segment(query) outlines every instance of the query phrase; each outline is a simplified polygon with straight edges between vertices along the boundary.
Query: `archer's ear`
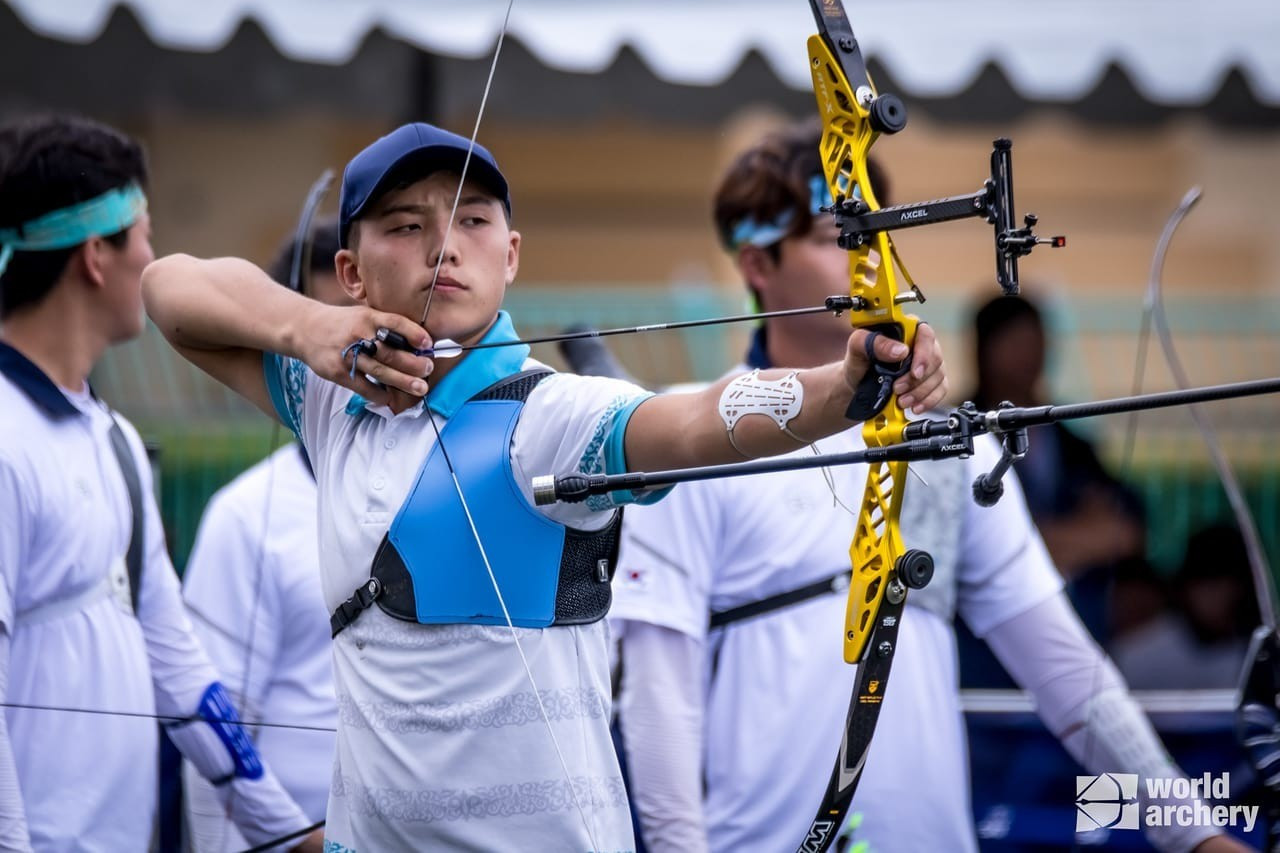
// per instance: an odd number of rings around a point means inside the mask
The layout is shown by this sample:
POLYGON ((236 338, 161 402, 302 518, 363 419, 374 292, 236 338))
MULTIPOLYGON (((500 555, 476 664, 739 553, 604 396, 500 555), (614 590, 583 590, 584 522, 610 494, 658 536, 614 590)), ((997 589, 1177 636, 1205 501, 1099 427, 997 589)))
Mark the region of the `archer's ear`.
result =
POLYGON ((770 277, 776 265, 767 251, 759 247, 751 245, 745 245, 739 249, 735 261, 738 269, 745 283, 755 291, 760 291, 765 288, 770 277))
POLYGON ((362 303, 366 301, 366 288, 358 264, 358 257, 355 250, 347 248, 339 250, 335 257, 335 271, 337 279, 343 290, 350 298, 362 303))
POLYGON ((519 254, 522 238, 520 232, 511 229, 510 233, 506 266, 506 278, 505 282, 508 287, 513 283, 518 273, 519 259, 519 254))
POLYGON ((105 275, 104 266, 106 259, 105 252, 110 248, 103 237, 91 237, 76 250, 69 265, 77 267, 82 275, 95 286, 101 288, 105 283, 105 275))

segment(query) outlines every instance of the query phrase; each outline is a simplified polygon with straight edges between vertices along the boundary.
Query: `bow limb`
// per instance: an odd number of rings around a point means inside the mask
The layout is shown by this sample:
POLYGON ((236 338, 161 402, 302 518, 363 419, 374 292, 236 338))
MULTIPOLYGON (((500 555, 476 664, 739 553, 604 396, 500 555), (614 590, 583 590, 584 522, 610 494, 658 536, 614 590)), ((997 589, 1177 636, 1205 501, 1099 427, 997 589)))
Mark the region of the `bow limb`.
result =
MULTIPOLYGON (((1271 568, 1266 557, 1256 523, 1249 508, 1242 489, 1214 428, 1198 406, 1190 405, 1189 412, 1203 438, 1243 538, 1255 585, 1262 625, 1273 633, 1277 631, 1276 611, 1276 592, 1271 568)), ((1148 317, 1160 343, 1162 354, 1179 390, 1189 388, 1191 384, 1177 351, 1165 311, 1163 296, 1162 275, 1165 257, 1176 228, 1201 196, 1200 187, 1193 187, 1185 196, 1166 224, 1153 258, 1144 305, 1144 328, 1148 317)))
MULTIPOLYGON (((1280 757, 1280 715, 1276 711, 1280 690, 1280 630, 1277 625, 1277 596, 1273 573, 1263 547, 1256 523, 1242 489, 1213 426, 1198 405, 1191 405, 1188 409, 1204 441, 1242 537, 1255 588, 1261 623, 1254 633, 1240 677, 1236 723, 1237 733, 1265 791, 1269 816, 1268 849, 1280 851, 1280 793, 1276 776, 1280 757)), ((1201 188, 1195 185, 1188 190, 1165 224, 1154 252, 1145 293, 1142 326, 1134 380, 1135 390, 1141 382, 1149 328, 1155 331, 1165 361, 1178 388, 1185 389, 1191 385, 1176 348, 1165 311, 1162 280, 1165 258, 1177 228, 1201 197, 1201 188)), ((1132 449, 1136 420, 1131 418, 1125 446, 1126 461, 1132 449)))
MULTIPOLYGON (((859 667, 839 753, 828 787, 800 850, 804 853, 826 851, 838 835, 863 769, 890 671, 908 584, 923 586, 932 571, 932 560, 924 552, 906 552, 898 526, 907 472, 907 462, 871 462, 850 550, 852 574, 844 628, 844 658, 859 667)), ((892 95, 877 95, 868 75, 859 46, 839 0, 809 0, 820 32, 807 40, 810 65, 823 130, 820 145, 825 178, 840 222, 841 212, 860 213, 880 209, 868 176, 867 155, 881 133, 899 131, 906 122, 901 102, 892 95)), ((854 300, 851 325, 893 337, 913 347, 918 323, 902 311, 901 303, 918 298, 918 291, 900 292, 894 261, 896 254, 889 233, 881 231, 853 246, 842 237, 842 246, 850 250, 850 297, 854 300)), ((890 385, 906 369, 891 370, 872 364, 865 382, 880 383, 869 391, 879 405, 863 411, 850 410, 850 416, 864 420, 863 437, 868 449, 900 442, 908 421, 890 385)))

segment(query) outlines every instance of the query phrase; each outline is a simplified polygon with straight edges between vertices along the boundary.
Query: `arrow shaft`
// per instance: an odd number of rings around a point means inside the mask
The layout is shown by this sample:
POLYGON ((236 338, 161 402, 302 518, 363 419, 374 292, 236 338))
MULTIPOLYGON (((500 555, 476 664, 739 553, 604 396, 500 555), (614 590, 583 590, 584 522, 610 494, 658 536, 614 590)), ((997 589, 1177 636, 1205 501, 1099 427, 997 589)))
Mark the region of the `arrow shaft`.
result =
POLYGON ((517 340, 485 342, 463 346, 440 347, 442 351, 438 355, 434 348, 412 349, 404 339, 393 333, 379 338, 395 348, 412 351, 416 355, 434 357, 454 357, 466 351, 522 345, 529 345, 659 331, 680 329, 827 313, 837 316, 855 308, 852 298, 843 296, 828 297, 824 305, 770 312, 743 314, 693 320, 641 325, 600 330, 591 329, 517 340))
POLYGON ((903 441, 839 454, 824 454, 798 458, 787 456, 737 463, 652 472, 632 472, 614 475, 569 475, 535 478, 533 485, 535 501, 540 505, 558 501, 580 501, 589 496, 617 491, 661 488, 685 482, 841 465, 950 458, 972 454, 972 436, 987 432, 1003 432, 1062 421, 1280 392, 1280 378, 1272 378, 1074 404, 961 412, 946 420, 928 419, 911 422, 903 430, 903 441))

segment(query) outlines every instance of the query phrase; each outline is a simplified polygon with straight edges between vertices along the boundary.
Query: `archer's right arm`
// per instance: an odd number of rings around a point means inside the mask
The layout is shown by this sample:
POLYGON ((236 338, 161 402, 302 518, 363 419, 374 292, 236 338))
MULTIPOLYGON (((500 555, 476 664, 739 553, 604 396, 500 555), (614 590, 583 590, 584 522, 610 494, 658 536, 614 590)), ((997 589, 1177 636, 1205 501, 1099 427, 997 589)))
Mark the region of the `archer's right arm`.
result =
POLYGON ((391 328, 422 348, 431 343, 422 327, 403 316, 376 311, 365 306, 333 307, 311 300, 275 283, 258 267, 237 258, 202 260, 186 255, 173 255, 155 261, 143 272, 142 292, 148 314, 178 353, 275 418, 263 371, 262 353, 271 352, 303 361, 319 376, 350 388, 373 402, 386 402, 388 391, 364 378, 367 374, 390 386, 420 397, 427 390, 423 378, 431 367, 428 359, 379 346, 373 356, 359 353, 354 376, 349 355, 344 361, 343 353, 354 341, 374 339, 378 327, 391 328))

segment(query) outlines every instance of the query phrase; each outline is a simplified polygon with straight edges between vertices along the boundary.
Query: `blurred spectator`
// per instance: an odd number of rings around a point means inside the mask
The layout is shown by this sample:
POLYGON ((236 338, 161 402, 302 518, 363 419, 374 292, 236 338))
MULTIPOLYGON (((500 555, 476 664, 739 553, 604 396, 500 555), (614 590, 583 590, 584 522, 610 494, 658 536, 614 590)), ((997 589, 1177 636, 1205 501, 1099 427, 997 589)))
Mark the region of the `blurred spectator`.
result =
MULTIPOLYGON (((1032 516, 1064 581, 1071 603, 1097 641, 1106 643, 1111 582, 1119 563, 1141 558, 1145 550, 1143 513, 1139 499, 1106 471, 1090 444, 1064 424, 1051 424, 1030 429, 1027 457, 1014 465, 1032 516)), ((1039 309, 1026 298, 999 296, 983 304, 974 317, 977 387, 969 397, 982 409, 994 408, 1006 400, 1020 407, 1046 404, 1042 383, 1047 348, 1046 333, 1039 309)), ((984 647, 961 628, 962 683, 974 687, 1012 686, 1010 681, 984 647)))
POLYGON ((1170 595, 1166 580, 1146 559, 1130 558, 1117 564, 1113 578, 1110 600, 1110 618, 1108 624, 1108 635, 1112 644, 1120 639, 1140 630, 1162 616, 1170 605, 1170 595))
POLYGON ((1189 540, 1185 558, 1174 579, 1174 608, 1132 634, 1118 639, 1113 646, 1113 658, 1132 687, 1142 689, 1199 688, 1234 688, 1238 683, 1252 629, 1260 623, 1245 547, 1237 527, 1218 523, 1198 531, 1189 540))

